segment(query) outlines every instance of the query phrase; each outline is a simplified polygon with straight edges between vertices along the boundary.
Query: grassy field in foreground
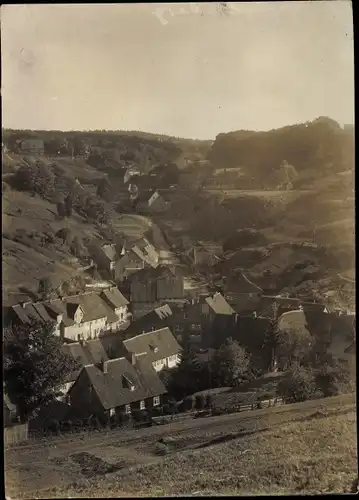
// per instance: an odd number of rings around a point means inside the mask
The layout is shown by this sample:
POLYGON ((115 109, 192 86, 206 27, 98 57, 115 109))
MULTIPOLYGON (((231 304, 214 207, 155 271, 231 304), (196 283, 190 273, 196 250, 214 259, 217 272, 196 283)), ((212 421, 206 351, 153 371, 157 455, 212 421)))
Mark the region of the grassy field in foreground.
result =
POLYGON ((356 417, 353 397, 341 397, 267 410, 261 410, 234 415, 195 420, 147 429, 117 433, 69 442, 57 441, 6 451, 6 485, 8 496, 19 498, 34 498, 152 496, 207 494, 272 494, 329 493, 350 491, 357 474, 356 417))

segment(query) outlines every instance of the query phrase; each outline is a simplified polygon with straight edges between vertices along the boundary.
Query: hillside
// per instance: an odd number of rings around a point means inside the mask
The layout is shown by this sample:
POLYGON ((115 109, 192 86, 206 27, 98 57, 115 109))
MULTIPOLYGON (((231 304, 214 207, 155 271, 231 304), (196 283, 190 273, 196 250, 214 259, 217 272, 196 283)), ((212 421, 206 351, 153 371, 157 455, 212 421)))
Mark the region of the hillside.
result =
POLYGON ((89 131, 85 132, 75 131, 37 131, 2 129, 2 141, 11 153, 19 152, 18 141, 29 139, 39 139, 44 141, 44 152, 47 157, 71 156, 78 157, 87 157, 86 163, 95 166, 101 170, 108 163, 118 168, 129 165, 145 168, 146 164, 157 165, 173 162, 185 155, 194 155, 200 158, 205 158, 211 145, 211 141, 202 141, 134 131, 89 131))
MULTIPOLYGON (((107 223, 90 220, 83 214, 84 203, 66 221, 73 234, 83 238, 110 238, 114 231, 125 231, 135 234, 144 234, 153 222, 163 230, 168 241, 180 250, 198 241, 211 241, 224 244, 244 230, 257 235, 251 242, 239 241, 229 248, 224 261, 213 272, 227 275, 233 270, 242 269, 263 287, 277 293, 284 291, 319 297, 332 290, 338 290, 343 284, 339 276, 354 269, 354 208, 353 129, 341 129, 333 120, 323 118, 310 123, 264 132, 239 131, 219 135, 214 143, 136 132, 59 132, 3 131, 3 141, 10 151, 3 153, 4 220, 5 288, 27 287, 38 275, 42 254, 44 258, 44 272, 66 274, 63 267, 72 256, 69 248, 58 243, 46 249, 32 242, 15 241, 16 230, 43 233, 50 231, 55 233, 64 226, 64 220, 58 220, 55 197, 32 196, 13 187, 10 179, 21 166, 36 163, 37 157, 15 153, 18 138, 35 137, 44 139, 45 152, 40 161, 55 172, 57 193, 67 189, 78 180, 83 189, 82 198, 91 197, 108 215, 107 223), (161 193, 170 204, 166 213, 144 217, 130 214, 132 208, 127 206, 128 193, 123 178, 127 167, 133 165, 144 171, 158 168, 173 170, 175 162, 180 168, 177 188, 169 189, 171 183, 161 185, 161 193), (284 159, 294 166, 297 175, 290 189, 273 189, 279 179, 268 174, 272 171, 277 171, 284 159), (241 173, 231 185, 221 189, 216 169, 222 167, 225 183, 231 178, 230 167, 239 166, 241 173), (99 199, 95 192, 106 177, 111 194, 108 200, 99 199), (194 161, 208 157, 210 164, 194 161)), ((148 175, 138 179, 140 191, 146 190, 148 175)))
POLYGON ((280 166, 284 160, 294 167, 300 176, 312 174, 313 178, 318 179, 326 175, 351 169, 354 163, 354 135, 353 130, 340 128, 339 124, 328 118, 322 117, 310 122, 281 128, 265 132, 238 131, 218 135, 209 153, 208 158, 212 164, 219 168, 228 168, 241 167, 243 175, 239 178, 237 188, 272 188, 277 185, 280 166))
POLYGON ((31 443, 5 451, 7 496, 19 498, 39 498, 123 496, 157 496, 213 494, 217 495, 342 493, 350 491, 357 476, 356 420, 354 396, 348 395, 267 409, 201 419, 191 419, 134 431, 121 429, 87 436, 82 434, 68 438, 53 438, 46 442, 31 443))

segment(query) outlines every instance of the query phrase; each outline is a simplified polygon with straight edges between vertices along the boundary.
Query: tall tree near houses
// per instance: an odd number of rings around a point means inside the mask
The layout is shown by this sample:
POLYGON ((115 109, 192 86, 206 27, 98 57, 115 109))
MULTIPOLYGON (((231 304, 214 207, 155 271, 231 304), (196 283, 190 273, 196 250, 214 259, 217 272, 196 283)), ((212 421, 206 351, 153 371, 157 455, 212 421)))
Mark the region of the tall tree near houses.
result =
POLYGON ((4 376, 5 388, 10 398, 18 407, 22 421, 26 421, 31 414, 45 404, 53 400, 60 394, 60 390, 68 375, 79 368, 77 361, 62 350, 62 342, 59 337, 54 334, 54 327, 53 323, 30 322, 32 323, 7 328, 4 333, 4 376))
POLYGON ((179 398, 193 393, 201 389, 202 376, 203 372, 203 367, 192 347, 190 343, 189 336, 185 335, 182 345, 182 350, 180 355, 181 359, 177 368, 172 371, 172 377, 169 384, 170 388, 169 392, 173 392, 179 398))
POLYGON ((236 386, 247 373, 250 367, 250 354, 237 342, 231 338, 227 338, 225 342, 214 354, 211 364, 211 370, 218 386, 226 387, 227 386, 236 386))

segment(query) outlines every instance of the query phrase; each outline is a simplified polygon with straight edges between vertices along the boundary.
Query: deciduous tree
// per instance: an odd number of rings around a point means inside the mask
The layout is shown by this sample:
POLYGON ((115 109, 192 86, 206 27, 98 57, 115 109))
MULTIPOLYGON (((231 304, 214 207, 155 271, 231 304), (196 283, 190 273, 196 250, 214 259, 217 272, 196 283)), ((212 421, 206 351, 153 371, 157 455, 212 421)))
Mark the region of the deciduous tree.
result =
POLYGON ((77 362, 62 350, 62 343, 59 337, 54 334, 53 323, 32 323, 8 328, 4 338, 4 378, 6 390, 13 402, 17 404, 23 421, 35 410, 40 408, 40 406, 54 399, 60 393, 60 389, 71 372, 78 368, 77 362))
POLYGON ((225 342, 214 354, 211 363, 211 370, 214 378, 219 386, 233 386, 237 385, 248 371, 250 366, 250 356, 245 349, 237 342, 231 338, 227 338, 225 342))

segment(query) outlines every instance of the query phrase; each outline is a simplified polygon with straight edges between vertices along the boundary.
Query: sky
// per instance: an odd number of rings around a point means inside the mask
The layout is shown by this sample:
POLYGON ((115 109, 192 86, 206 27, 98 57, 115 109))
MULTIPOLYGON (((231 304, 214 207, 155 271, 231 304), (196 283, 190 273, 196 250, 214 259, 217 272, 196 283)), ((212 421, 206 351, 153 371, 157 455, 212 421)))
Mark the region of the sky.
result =
POLYGON ((3 127, 10 128, 53 130, 138 130, 180 137, 214 139, 217 134, 234 130, 266 130, 314 119, 319 116, 328 116, 341 124, 354 123, 354 65, 352 9, 350 0, 333 1, 229 3, 227 9, 220 9, 218 4, 120 4, 6 5, 1 7, 2 107, 3 127))

